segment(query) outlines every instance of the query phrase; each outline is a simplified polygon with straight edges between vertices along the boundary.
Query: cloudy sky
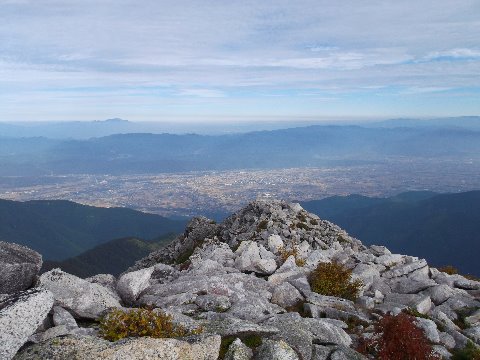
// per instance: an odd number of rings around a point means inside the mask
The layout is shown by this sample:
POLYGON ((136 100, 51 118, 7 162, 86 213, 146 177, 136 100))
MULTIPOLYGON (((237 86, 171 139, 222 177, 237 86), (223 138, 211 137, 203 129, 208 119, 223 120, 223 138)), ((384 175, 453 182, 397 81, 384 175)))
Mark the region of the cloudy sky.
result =
POLYGON ((373 118, 407 116, 480 115, 480 0, 413 0, 351 1, 211 0, 0 0, 0 121, 35 120, 88 120, 118 117, 134 120, 180 120, 339 119, 352 117, 373 118))

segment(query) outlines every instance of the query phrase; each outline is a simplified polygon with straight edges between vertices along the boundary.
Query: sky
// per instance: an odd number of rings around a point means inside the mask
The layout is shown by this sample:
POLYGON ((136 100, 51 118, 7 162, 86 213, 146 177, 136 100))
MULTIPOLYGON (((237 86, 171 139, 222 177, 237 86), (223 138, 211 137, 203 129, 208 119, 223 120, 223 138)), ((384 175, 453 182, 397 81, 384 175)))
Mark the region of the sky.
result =
POLYGON ((94 120, 118 117, 131 120, 206 121, 276 120, 459 116, 480 114, 480 0, 418 0, 346 1, 218 0, 141 0, 0 0, 0 121, 94 120))

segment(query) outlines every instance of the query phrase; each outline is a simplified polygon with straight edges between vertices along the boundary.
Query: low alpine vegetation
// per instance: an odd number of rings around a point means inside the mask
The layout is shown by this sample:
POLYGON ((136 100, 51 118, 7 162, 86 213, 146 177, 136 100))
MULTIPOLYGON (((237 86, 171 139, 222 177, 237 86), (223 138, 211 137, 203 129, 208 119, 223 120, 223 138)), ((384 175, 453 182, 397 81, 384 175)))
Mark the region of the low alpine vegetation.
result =
POLYGON ((298 248, 295 246, 292 248, 283 248, 283 247, 279 249, 279 254, 282 265, 290 256, 294 256, 296 265, 300 267, 304 266, 305 264, 305 259, 304 259, 300 256, 298 248))
POLYGON ((321 262, 311 274, 310 277, 310 284, 313 291, 323 295, 339 297, 353 301, 357 298, 363 284, 359 279, 352 280, 352 270, 337 262, 329 262, 327 263, 321 262))
POLYGON ((480 360, 480 348, 475 345, 472 341, 468 341, 467 345, 462 349, 456 350, 453 352, 451 360, 480 360))
POLYGON ((375 326, 375 330, 372 337, 365 339, 361 339, 357 350, 365 355, 369 355, 376 359, 391 360, 411 359, 422 360, 436 360, 441 358, 434 353, 433 349, 422 329, 414 325, 415 317, 405 313, 401 313, 396 316, 390 315, 385 315, 375 326))
POLYGON ((157 338, 168 338, 179 337, 201 333, 201 328, 194 331, 189 331, 182 326, 173 323, 171 316, 166 314, 162 311, 142 308, 128 310, 114 309, 100 320, 100 334, 105 340, 114 341, 129 337, 143 337, 145 336, 157 338))

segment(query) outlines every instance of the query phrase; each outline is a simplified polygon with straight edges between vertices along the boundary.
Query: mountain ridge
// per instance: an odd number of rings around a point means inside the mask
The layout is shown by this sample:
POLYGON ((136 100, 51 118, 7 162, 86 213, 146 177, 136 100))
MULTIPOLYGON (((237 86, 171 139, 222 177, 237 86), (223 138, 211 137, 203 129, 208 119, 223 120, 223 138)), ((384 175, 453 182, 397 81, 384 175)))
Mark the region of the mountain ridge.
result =
POLYGON ((476 253, 480 253, 480 242, 478 236, 480 229, 480 190, 459 193, 445 194, 422 193, 416 194, 417 198, 399 200, 398 196, 389 198, 345 197, 328 198, 321 200, 301 203, 306 209, 341 226, 354 236, 362 239, 367 244, 379 243, 397 251, 424 257, 437 266, 453 265, 465 273, 480 275, 476 253))
POLYGON ((0 175, 34 174, 97 173, 123 174, 130 173, 174 172, 262 168, 267 169, 308 166, 322 166, 349 161, 353 163, 365 161, 382 162, 387 158, 417 157, 423 159, 434 157, 438 159, 479 159, 480 149, 480 131, 461 128, 398 128, 364 127, 356 125, 312 125, 305 127, 222 135, 172 134, 155 134, 147 133, 119 134, 85 140, 54 140, 42 138, 4 139, 0 145, 0 175))
POLYGON ((132 236, 148 239, 153 239, 163 234, 180 231, 184 227, 185 221, 168 219, 158 215, 145 213, 125 208, 102 208, 85 205, 63 200, 36 200, 21 202, 6 200, 0 200, 0 239, 25 245, 39 252, 47 259, 61 260, 78 254, 104 242, 117 238, 132 236))

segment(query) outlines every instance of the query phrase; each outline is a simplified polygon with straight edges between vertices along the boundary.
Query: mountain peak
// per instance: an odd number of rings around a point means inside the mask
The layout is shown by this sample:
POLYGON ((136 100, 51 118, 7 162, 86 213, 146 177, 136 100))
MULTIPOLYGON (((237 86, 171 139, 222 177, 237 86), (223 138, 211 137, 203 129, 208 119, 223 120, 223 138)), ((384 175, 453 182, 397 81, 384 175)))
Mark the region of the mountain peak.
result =
POLYGON ((98 122, 111 123, 128 123, 129 121, 124 119, 118 118, 109 118, 111 119, 102 120, 104 121, 100 121, 98 122))
MULTIPOLYGON (((433 353, 448 357, 452 348, 462 348, 470 341, 479 343, 478 330, 480 323, 480 283, 456 274, 451 275, 429 267, 426 261, 416 257, 392 253, 383 246, 364 246, 337 226, 308 213, 298 204, 269 199, 253 201, 220 224, 203 217, 192 218, 184 233, 163 249, 154 252, 116 279, 110 275, 100 275, 84 280, 55 268, 40 276, 34 292, 28 290, 7 298, 8 307, 5 313, 0 298, 1 319, 10 326, 0 332, 8 335, 8 355, 13 356, 29 337, 32 342, 21 350, 15 359, 32 359, 28 354, 33 354, 38 358, 48 357, 52 350, 74 357, 88 353, 89 358, 103 358, 107 352, 123 358, 141 359, 145 348, 162 356, 186 350, 189 358, 218 359, 221 351, 234 354, 227 359, 236 358, 240 350, 248 353, 246 359, 368 359, 370 349, 374 354, 372 358, 380 358, 378 347, 372 346, 365 356, 355 351, 361 340, 382 338, 379 323, 401 321, 408 327, 394 327, 397 334, 385 337, 409 339, 410 329, 416 333, 413 346, 407 342, 401 346, 385 345, 402 353, 400 359, 409 351, 407 358, 428 358, 433 353), (131 311, 153 312, 153 316, 169 315, 165 318, 177 326, 203 334, 191 337, 187 343, 182 337, 175 340, 133 337, 106 345, 94 328, 78 327, 74 318, 92 321, 107 313, 107 318, 114 322, 120 311, 120 319, 128 318, 131 311), (40 311, 36 311, 38 298, 55 298, 54 319, 68 318, 69 327, 36 330, 53 307, 53 299, 40 311), (463 329, 457 326, 460 312, 464 321, 463 329), (15 328, 20 334, 8 332, 7 328, 15 328), (124 310, 127 305, 138 310, 124 310), (22 326, 12 326, 20 321, 22 326)), ((0 274, 10 278, 25 276, 15 266, 9 266, 0 274)))

